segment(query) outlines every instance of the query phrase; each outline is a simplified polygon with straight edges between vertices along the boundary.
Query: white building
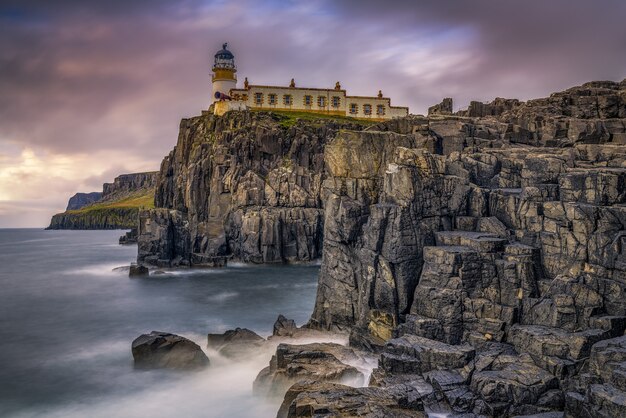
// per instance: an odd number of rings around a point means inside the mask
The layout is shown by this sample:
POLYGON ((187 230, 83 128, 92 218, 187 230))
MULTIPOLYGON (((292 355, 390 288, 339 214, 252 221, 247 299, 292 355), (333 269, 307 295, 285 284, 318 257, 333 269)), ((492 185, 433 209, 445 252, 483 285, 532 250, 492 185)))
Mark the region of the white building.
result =
POLYGON ((215 53, 215 62, 213 68, 213 85, 214 113, 220 115, 230 110, 241 110, 246 109, 308 112, 332 115, 348 116, 362 119, 383 120, 401 117, 408 115, 408 107, 391 106, 391 98, 384 97, 380 90, 377 96, 349 96, 338 81, 333 89, 296 87, 293 78, 288 86, 277 86, 251 85, 246 78, 242 89, 236 88, 236 67, 234 61, 234 56, 227 48, 227 44, 223 44, 223 49, 215 53))

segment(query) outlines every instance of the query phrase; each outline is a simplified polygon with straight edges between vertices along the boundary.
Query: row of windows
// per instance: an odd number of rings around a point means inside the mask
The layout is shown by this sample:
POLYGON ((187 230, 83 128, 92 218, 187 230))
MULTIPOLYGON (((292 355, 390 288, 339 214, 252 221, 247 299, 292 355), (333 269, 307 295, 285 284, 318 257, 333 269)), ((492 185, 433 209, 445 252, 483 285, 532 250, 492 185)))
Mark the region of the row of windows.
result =
MULTIPOLYGON (((372 113, 372 105, 370 104, 363 104, 363 114, 367 115, 371 115, 372 113)), ((349 110, 350 114, 358 114, 358 104, 355 103, 351 103, 350 106, 349 110)), ((385 106, 383 105, 377 105, 376 108, 376 114, 379 115, 385 115, 385 106)))
MULTIPOLYGON (((255 105, 262 105, 264 102, 264 93, 255 93, 254 99, 255 105)), ((317 106, 324 109, 327 105, 326 100, 327 100, 327 96, 317 96, 317 106)), ((341 98, 336 95, 331 98, 332 108, 340 108, 341 98)), ((283 95, 283 104, 289 106, 293 105, 293 99, 292 95, 285 94, 287 95, 283 95)), ((304 106, 313 106, 313 95, 305 95, 303 100, 304 106)), ((355 103, 350 103, 349 108, 349 114, 358 114, 359 110, 359 105, 355 103)), ((271 93, 267 95, 269 105, 276 105, 278 96, 275 94, 271 93)), ((372 114, 372 104, 363 104, 363 114, 368 115, 372 114)), ((384 105, 376 105, 376 114, 382 116, 386 114, 385 107, 384 105)), ((244 94, 241 98, 247 102, 248 96, 244 94)), ((240 98, 237 95, 236 99, 240 98)))
MULTIPOLYGON (((255 93, 254 100, 255 105, 262 105, 264 102, 264 93, 255 93)), ((317 105, 322 108, 327 106, 327 96, 317 96, 317 105)), ((333 96, 331 99, 331 104, 333 108, 339 108, 341 103, 341 98, 337 96, 333 96)), ((268 103, 271 105, 276 105, 279 97, 275 94, 271 93, 266 96, 268 96, 268 103)), ((304 106, 313 106, 313 95, 305 95, 303 99, 304 106)), ((292 95, 283 95, 283 105, 293 105, 293 99, 292 95)), ((245 94, 242 100, 247 100, 247 96, 245 94)))

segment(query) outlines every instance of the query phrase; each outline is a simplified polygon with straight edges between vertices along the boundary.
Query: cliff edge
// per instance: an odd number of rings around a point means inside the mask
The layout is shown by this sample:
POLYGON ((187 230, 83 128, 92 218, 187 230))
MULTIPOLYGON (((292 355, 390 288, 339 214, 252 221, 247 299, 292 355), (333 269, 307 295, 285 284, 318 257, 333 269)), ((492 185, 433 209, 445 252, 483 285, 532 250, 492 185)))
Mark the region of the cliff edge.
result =
MULTIPOLYGON (((177 146, 162 163, 156 184, 155 209, 140 212, 138 262, 156 265, 216 265, 228 257, 250 262, 308 261, 323 255, 316 304, 308 327, 349 330, 351 345, 381 353, 369 383, 372 393, 409 398, 416 414, 427 409, 470 416, 511 416, 545 414, 549 416, 626 416, 626 336, 626 82, 592 82, 528 102, 499 99, 490 104, 473 103, 467 111, 452 115, 447 102, 429 117, 412 116, 371 125, 345 119, 292 117, 260 112, 230 112, 221 117, 208 115, 182 120, 177 146)), ((321 388, 312 382, 292 386, 281 410, 291 417, 322 404, 324 411, 344 410, 346 387, 321 388)))
POLYGON ((139 210, 154 207, 154 189, 156 181, 156 172, 125 174, 116 177, 113 183, 104 183, 102 193, 98 192, 87 194, 78 193, 72 197, 68 203, 68 208, 65 212, 54 215, 47 229, 128 229, 137 228, 139 210), (97 199, 92 199, 97 196, 101 196, 97 199))

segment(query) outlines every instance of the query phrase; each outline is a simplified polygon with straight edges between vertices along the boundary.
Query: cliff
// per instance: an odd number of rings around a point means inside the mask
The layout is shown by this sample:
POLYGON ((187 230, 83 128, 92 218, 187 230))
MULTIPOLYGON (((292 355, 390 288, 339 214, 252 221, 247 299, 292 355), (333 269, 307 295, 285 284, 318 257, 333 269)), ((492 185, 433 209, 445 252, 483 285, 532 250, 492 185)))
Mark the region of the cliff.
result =
POLYGON ((231 257, 247 262, 268 263, 291 261, 309 261, 321 257, 323 223, 322 184, 324 177, 324 145, 342 129, 361 129, 366 124, 345 118, 312 117, 308 120, 300 120, 291 114, 248 112, 230 112, 221 118, 208 114, 182 121, 177 146, 162 162, 157 182, 155 203, 158 209, 140 212, 138 261, 145 264, 162 265, 215 265, 231 257))
POLYGON ((101 199, 102 197, 102 192, 93 192, 89 193, 77 193, 70 198, 67 205, 66 210, 67 211, 73 210, 77 210, 82 208, 101 199))
MULTIPOLYGON (((293 121, 286 116, 254 112, 231 112, 221 117, 206 115, 182 121, 177 146, 163 162, 157 181, 156 209, 140 213, 138 261, 147 265, 218 265, 227 256, 250 262, 306 261, 323 255, 316 303, 309 327, 350 330, 351 345, 381 353, 370 383, 386 393, 420 387, 412 396, 415 404, 453 414, 464 413, 492 416, 513 416, 565 410, 568 416, 617 416, 626 415, 626 386, 622 377, 626 366, 626 202, 626 82, 590 82, 546 98, 523 102, 499 100, 490 107, 472 106, 477 117, 444 114, 398 119, 372 125, 329 119, 293 121)), ((342 397, 303 386, 292 396, 295 403, 310 396, 330 407, 342 397)))
POLYGON ((154 207, 154 190, 156 179, 156 172, 123 174, 115 178, 114 183, 104 183, 102 193, 96 192, 88 194, 90 196, 101 195, 99 199, 87 203, 84 194, 77 193, 68 203, 68 208, 65 212, 54 215, 47 229, 126 229, 137 228, 139 210, 154 207), (80 202, 82 206, 77 204, 77 195, 80 202))

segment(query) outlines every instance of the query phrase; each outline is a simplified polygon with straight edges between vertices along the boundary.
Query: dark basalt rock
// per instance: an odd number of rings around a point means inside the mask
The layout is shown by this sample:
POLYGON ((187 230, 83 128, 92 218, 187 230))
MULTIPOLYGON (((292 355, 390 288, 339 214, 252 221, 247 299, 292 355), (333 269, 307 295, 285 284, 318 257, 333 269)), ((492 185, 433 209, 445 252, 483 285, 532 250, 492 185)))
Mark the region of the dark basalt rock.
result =
MULTIPOLYGON (((499 99, 489 104, 472 103, 468 111, 448 116, 449 102, 433 108, 433 117, 413 116, 367 126, 329 120, 286 124, 279 116, 258 112, 230 112, 222 117, 204 116, 183 121, 176 149, 163 161, 157 184, 157 209, 141 213, 138 261, 159 265, 192 265, 221 256, 256 262, 306 261, 323 256, 314 311, 307 329, 349 331, 351 345, 381 353, 378 367, 369 383, 377 388, 355 389, 334 385, 294 391, 280 410, 290 416, 411 413, 404 406, 414 401, 436 411, 473 416, 519 416, 567 411, 570 416, 626 416, 620 338, 626 327, 626 82, 622 82, 593 82, 529 102, 499 99), (367 409, 369 400, 384 409, 367 409)), ((292 379, 338 377, 347 363, 323 350, 301 351, 285 349, 256 380, 284 388, 292 379)), ((295 326, 280 318, 274 333, 290 335, 295 326)))
POLYGON ((233 358, 242 358, 246 356, 263 346, 266 340, 262 337, 250 330, 245 328, 237 328, 234 330, 229 330, 222 334, 208 334, 207 339, 207 347, 214 349, 226 357, 233 358))
POLYGON ((132 264, 129 268, 129 277, 145 277, 149 275, 149 270, 146 266, 140 265, 132 264))
POLYGON ((276 321, 273 326, 273 336, 292 336, 296 333, 298 329, 294 320, 288 319, 282 315, 279 315, 276 321))
POLYGON ((418 391, 408 385, 400 385, 388 390, 373 387, 365 388, 356 388, 335 383, 312 381, 304 381, 295 384, 288 389, 276 418, 333 417, 398 418, 427 418, 418 391))
POLYGON ((255 394, 264 394, 272 396, 282 396, 291 385, 303 379, 310 379, 322 382, 348 382, 359 385, 363 383, 364 376, 357 368, 345 363, 359 361, 359 357, 352 349, 333 343, 314 343, 301 345, 281 344, 277 347, 276 353, 272 358, 269 365, 258 374, 253 386, 255 394))
POLYGON ((165 368, 187 370, 201 369, 209 366, 209 359, 198 345, 191 341, 183 337, 170 333, 153 331, 149 334, 143 334, 132 342, 132 352, 136 367, 141 368, 165 368))

